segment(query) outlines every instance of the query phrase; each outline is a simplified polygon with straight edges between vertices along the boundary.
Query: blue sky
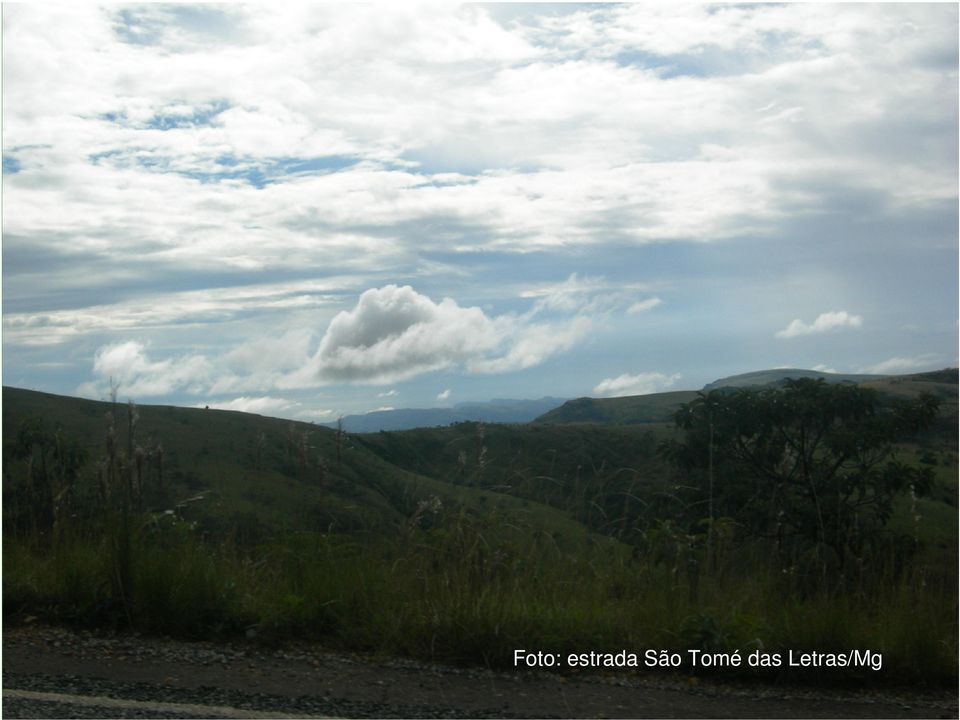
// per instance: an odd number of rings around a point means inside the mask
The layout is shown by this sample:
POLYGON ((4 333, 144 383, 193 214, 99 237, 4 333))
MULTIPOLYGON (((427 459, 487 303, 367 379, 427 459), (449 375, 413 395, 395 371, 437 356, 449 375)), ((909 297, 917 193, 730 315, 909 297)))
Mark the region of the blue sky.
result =
POLYGON ((102 7, 3 6, 3 384, 105 399, 112 378, 121 396, 139 402, 224 407, 315 421, 386 407, 427 407, 500 397, 619 395, 698 387, 724 375, 786 365, 849 372, 911 372, 958 365, 957 5, 827 4, 645 5, 428 5, 394 10, 379 6, 110 5, 102 7))

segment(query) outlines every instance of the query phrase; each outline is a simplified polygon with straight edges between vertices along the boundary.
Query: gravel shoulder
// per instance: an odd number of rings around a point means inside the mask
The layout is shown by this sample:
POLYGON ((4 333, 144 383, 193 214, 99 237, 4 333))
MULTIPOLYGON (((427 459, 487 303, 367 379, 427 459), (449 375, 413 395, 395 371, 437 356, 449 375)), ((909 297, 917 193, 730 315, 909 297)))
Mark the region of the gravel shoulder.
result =
POLYGON ((503 672, 330 652, 301 643, 274 650, 254 643, 181 642, 167 639, 103 634, 30 624, 3 627, 3 716, 8 717, 204 717, 196 705, 249 711, 290 716, 367 717, 567 717, 706 718, 749 717, 789 718, 800 717, 875 718, 958 717, 956 690, 828 690, 699 680, 646 674, 580 675, 534 672, 503 672), (66 706, 26 700, 21 696, 39 692, 137 700, 128 711, 115 706, 66 706), (5 693, 9 690, 24 691, 19 698, 5 693))

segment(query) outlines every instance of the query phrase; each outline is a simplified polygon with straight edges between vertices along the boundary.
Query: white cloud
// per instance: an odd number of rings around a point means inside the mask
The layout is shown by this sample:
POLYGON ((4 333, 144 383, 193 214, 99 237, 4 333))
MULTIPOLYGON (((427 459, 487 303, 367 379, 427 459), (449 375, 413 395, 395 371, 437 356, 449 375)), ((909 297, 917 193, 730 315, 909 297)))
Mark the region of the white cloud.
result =
POLYGON ((389 286, 364 292, 353 310, 336 315, 326 330, 314 360, 318 377, 328 381, 388 383, 408 379, 421 373, 461 364, 472 358, 493 351, 502 341, 495 325, 479 308, 461 308, 453 299, 445 298, 438 304, 408 287, 389 286))
POLYGON ((816 365, 811 368, 816 371, 835 374, 839 372, 836 369, 829 367, 821 363, 816 365))
POLYGON ((443 402, 448 400, 451 394, 451 390, 449 388, 437 394, 436 398, 437 400, 443 402))
POLYGON ((513 316, 489 317, 478 307, 464 308, 448 297, 437 303, 407 286, 389 285, 364 292, 353 310, 339 313, 330 323, 313 360, 316 377, 325 382, 389 383, 408 379, 426 372, 461 366, 475 373, 501 373, 533 367, 555 354, 569 349, 590 330, 590 319, 579 315, 565 323, 535 323, 513 316))
MULTIPOLYGON (((926 139, 939 118, 954 116, 956 84, 928 60, 954 48, 955 8, 774 6, 712 8, 691 5, 656 8, 640 4, 542 16, 524 24, 498 25, 485 7, 415 10, 336 6, 266 12, 252 5, 211 10, 218 31, 200 33, 175 10, 94 8, 58 13, 26 6, 5 14, 4 146, 23 169, 4 178, 5 242, 43 248, 54 255, 85 249, 121 261, 124 271, 146 279, 163 264, 241 271, 333 266, 370 272, 413 263, 420 251, 449 241, 425 237, 412 226, 453 219, 455 246, 509 249, 688 239, 713 240, 759 231, 831 199, 820 179, 877 189, 893 202, 922 205, 956 195, 956 172, 927 139, 904 160, 905 143, 919 143, 912 134, 868 147, 866 139, 922 123, 926 139), (705 51, 724 50, 722 75, 709 74, 709 66, 664 78, 671 64, 630 64, 631 53, 688 54, 694 65, 705 51), (358 162, 335 173, 275 168, 334 156, 358 162), (210 117, 164 130, 155 121, 220 109, 210 117), (128 43, 132 22, 149 30, 150 45, 128 43), (256 170, 271 181, 261 187, 250 185, 242 173, 256 170)), ((64 270, 62 281, 109 284, 112 274, 79 274, 64 270)))
POLYGON ((638 314, 652 309, 662 304, 662 300, 658 296, 641 301, 639 301, 631 305, 627 310, 627 314, 638 314))
POLYGON ((590 318, 578 315, 568 321, 560 323, 529 324, 509 322, 501 323, 506 329, 505 334, 510 343, 506 353, 495 357, 477 358, 468 363, 467 369, 473 372, 487 374, 502 373, 525 369, 539 365, 552 356, 571 349, 587 335, 594 325, 590 318))
MULTIPOLYGON (((301 328, 274 335, 262 335, 243 342, 213 358, 202 355, 190 355, 158 361, 150 360, 142 343, 130 341, 101 346, 95 353, 93 372, 100 380, 83 384, 78 391, 89 396, 105 390, 110 377, 121 383, 124 392, 133 395, 163 395, 174 391, 218 395, 229 393, 300 389, 340 383, 385 384, 406 380, 427 372, 456 367, 472 373, 502 373, 534 367, 556 354, 570 349, 591 330, 592 320, 580 314, 560 322, 539 323, 526 316, 504 315, 490 319, 479 307, 461 307, 449 297, 438 303, 406 286, 389 285, 364 291, 353 310, 340 312, 331 320, 313 356, 308 353, 313 333, 301 328)), ((398 396, 397 389, 378 393, 382 398, 398 396)), ((257 399, 243 396, 245 403, 257 399)))
POLYGON ((617 377, 604 379, 593 389, 593 393, 599 396, 608 397, 643 395, 660 392, 670 387, 681 378, 680 374, 667 375, 655 372, 648 372, 635 375, 624 374, 617 377))
MULTIPOLYGON (((577 273, 572 273, 564 282, 547 284, 522 291, 519 295, 524 298, 536 298, 530 316, 545 312, 577 313, 591 315, 618 310, 635 301, 636 294, 644 290, 645 285, 636 283, 617 285, 603 277, 581 276, 577 273)), ((655 304, 659 304, 660 300, 656 299, 655 304)))
POLYGON ((312 338, 312 333, 304 329, 295 329, 278 336, 256 337, 229 351, 224 358, 226 365, 236 372, 243 374, 261 374, 280 373, 302 367, 309 357, 308 351, 312 338))
POLYGON ((890 374, 906 374, 923 371, 937 369, 942 359, 938 354, 924 354, 919 356, 909 357, 893 357, 881 362, 858 369, 861 373, 885 375, 890 374))
MULTIPOLYGON (((253 314, 273 313, 283 315, 302 310, 315 310, 332 306, 339 301, 336 294, 358 282, 355 278, 342 277, 316 281, 297 281, 189 291, 147 296, 113 303, 35 313, 27 312, 10 312, 3 315, 4 343, 29 345, 59 344, 71 339, 93 334, 135 331, 139 332, 176 325, 228 323, 253 314)), ((247 350, 238 349, 234 359, 243 364, 252 361, 257 364, 273 363, 278 347, 267 353, 268 348, 257 346, 257 341, 251 341, 247 350)), ((304 331, 290 331, 301 336, 297 343, 302 344, 304 331)))
POLYGON ((82 384, 78 389, 79 394, 101 396, 110 391, 110 383, 119 384, 119 396, 135 399, 142 396, 164 395, 176 391, 200 393, 210 380, 211 366, 206 357, 199 355, 186 356, 156 362, 149 359, 144 344, 134 341, 103 346, 94 355, 93 371, 99 380, 82 384))
POLYGON ((305 409, 297 412, 297 416, 309 420, 325 420, 334 416, 334 411, 329 409, 305 409))
POLYGON ((791 338, 806 335, 823 333, 842 328, 859 328, 862 324, 862 316, 851 314, 846 311, 833 311, 820 314, 812 324, 807 324, 798 318, 793 320, 786 328, 777 332, 775 336, 779 338, 791 338))
POLYGON ((227 401, 219 401, 196 405, 196 407, 210 406, 210 408, 259 414, 270 413, 278 413, 294 407, 297 403, 281 398, 266 396, 260 397, 240 397, 227 401))
MULTIPOLYGON (((4 10, 3 156, 16 170, 4 174, 4 350, 21 368, 78 356, 79 349, 128 338, 153 339, 127 383, 144 390, 204 391, 247 396, 332 382, 391 382, 443 367, 495 373, 532 366, 575 347, 606 312, 646 313, 658 304, 652 282, 623 285, 590 274, 611 271, 598 257, 640 257, 630 246, 681 241, 696 255, 696 244, 760 238, 771 253, 836 212, 838 233, 854 215, 895 223, 916 243, 955 250, 955 236, 912 230, 956 204, 956 6, 948 4, 779 4, 727 5, 629 3, 558 8, 487 6, 389 8, 357 5, 211 6, 203 10, 165 5, 54 8, 12 4, 4 10), (342 294, 423 276, 440 294, 497 278, 478 303, 517 296, 496 283, 529 279, 530 313, 499 315, 442 301, 410 302, 427 314, 407 324, 392 310, 385 313, 398 323, 367 346, 358 327, 332 327, 321 357, 315 350, 322 329, 342 303, 342 294), (564 282, 530 288, 555 268, 585 268, 564 282), (197 366, 179 378, 174 364, 199 358, 214 368, 205 379, 197 366), (530 257, 544 258, 543 272, 528 273, 530 257)), ((616 277, 698 283, 707 266, 649 247, 649 266, 616 268, 616 277)), ((795 320, 776 335, 783 338, 857 325, 850 314, 845 320, 795 320)))

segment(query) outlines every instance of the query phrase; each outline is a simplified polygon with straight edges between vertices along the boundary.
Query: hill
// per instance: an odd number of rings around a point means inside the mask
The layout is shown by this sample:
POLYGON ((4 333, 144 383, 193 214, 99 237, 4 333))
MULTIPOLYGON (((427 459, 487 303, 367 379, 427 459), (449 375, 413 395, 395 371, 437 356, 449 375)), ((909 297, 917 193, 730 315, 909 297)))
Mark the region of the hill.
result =
POLYGON ((786 379, 810 378, 821 379, 829 383, 849 382, 857 384, 885 377, 881 375, 857 374, 844 374, 800 369, 779 368, 759 371, 721 378, 704 386, 703 391, 707 392, 721 388, 738 388, 765 385, 781 382, 786 379))
MULTIPOLYGON (((746 388, 781 383, 788 378, 810 377, 830 383, 846 382, 865 385, 891 397, 912 398, 923 392, 934 393, 942 402, 942 416, 948 420, 956 416, 958 369, 946 369, 934 372, 893 376, 824 373, 810 370, 774 369, 743 374, 720 379, 705 385, 701 393, 724 388, 746 388)), ((566 424, 585 423, 622 425, 672 423, 674 414, 680 406, 696 398, 698 391, 674 391, 646 395, 609 398, 580 398, 569 401, 535 419, 534 423, 551 424, 566 424)))
POLYGON ((676 391, 646 395, 597 399, 585 397, 569 401, 559 407, 536 418, 535 423, 552 424, 585 423, 614 424, 638 424, 671 422, 673 415, 680 406, 696 397, 696 391, 676 391))
MULTIPOLYGON (((101 402, 3 387, 4 492, 4 521, 17 509, 18 500, 9 478, 25 470, 13 449, 27 435, 42 431, 47 439, 47 455, 53 455, 61 445, 75 447, 79 461, 72 474, 91 483, 101 472, 112 442, 119 456, 129 450, 141 460, 142 509, 159 515, 171 510, 183 521, 195 524, 208 537, 224 537, 238 529, 252 543, 293 531, 394 534, 415 514, 419 503, 436 496, 446 504, 477 512, 497 506, 504 513, 520 512, 526 525, 545 523, 547 529, 581 537, 583 529, 549 508, 521 509, 518 500, 508 496, 493 496, 479 489, 459 487, 401 469, 354 442, 349 434, 310 424, 233 411, 101 402), (130 411, 135 422, 130 433, 130 411)), ((54 462, 35 449, 31 457, 54 462)))
MULTIPOLYGON (((884 647, 884 678, 956 682, 956 424, 943 423, 929 436, 904 438, 896 449, 903 464, 928 467, 937 475, 928 496, 899 495, 885 533, 872 536, 850 584, 828 556, 797 540, 782 546, 709 513, 703 475, 670 465, 662 451, 679 431, 662 419, 694 392, 595 401, 602 421, 514 425, 465 422, 444 427, 358 434, 231 411, 94 402, 4 387, 3 392, 3 606, 5 619, 43 620, 182 637, 318 641, 325 647, 511 667, 516 648, 549 648, 560 654, 651 646, 685 654, 689 648, 743 648, 754 642, 773 649, 836 646, 840 626, 844 647, 884 647)), ((911 397, 932 387, 955 415, 957 384, 926 379, 884 378, 878 388, 887 397, 911 397)))
MULTIPOLYGON (((411 429, 415 428, 444 426, 462 422, 509 423, 526 423, 562 404, 565 400, 561 398, 545 397, 537 400, 496 399, 486 402, 470 402, 458 403, 453 408, 396 409, 376 411, 364 414, 345 416, 341 421, 343 431, 356 433, 365 433, 411 429)), ((336 427, 336 423, 327 423, 327 427, 336 427)))

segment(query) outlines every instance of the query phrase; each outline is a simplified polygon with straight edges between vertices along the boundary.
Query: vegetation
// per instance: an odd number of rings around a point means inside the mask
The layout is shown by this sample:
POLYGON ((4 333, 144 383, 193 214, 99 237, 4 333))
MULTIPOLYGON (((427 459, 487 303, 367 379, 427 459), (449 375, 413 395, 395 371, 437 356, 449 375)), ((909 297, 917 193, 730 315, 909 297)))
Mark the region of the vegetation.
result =
POLYGON ((938 414, 939 401, 928 393, 911 402, 897 401, 884 412, 876 391, 845 384, 827 385, 823 380, 789 380, 781 387, 754 390, 714 391, 701 395, 676 413, 676 423, 685 431, 683 440, 666 443, 665 451, 693 483, 694 496, 708 503, 708 531, 718 516, 731 519, 748 534, 774 542, 778 554, 793 557, 811 547, 821 558, 826 551, 837 572, 844 571, 848 558, 862 559, 870 546, 877 544, 891 516, 896 499, 908 491, 915 497, 926 494, 933 483, 933 468, 909 466, 894 459, 893 443, 899 438, 912 437, 930 428, 938 414))
MULTIPOLYGON (((865 647, 885 653, 881 681, 953 683, 957 673, 956 426, 948 424, 956 402, 943 396, 938 413, 913 385, 938 390, 940 381, 902 381, 895 394, 802 383, 777 389, 703 396, 680 409, 681 423, 487 425, 467 422, 445 428, 362 435, 239 413, 84 401, 4 388, 4 609, 7 620, 28 615, 59 621, 196 637, 308 638, 336 647, 510 666, 516 648, 563 652, 663 649, 843 651, 865 647), (805 455, 789 445, 816 420, 824 433, 819 445, 805 455), (739 449, 742 442, 779 480, 764 476, 739 449), (777 522, 792 531, 777 545, 777 522), (806 494, 812 483, 821 509, 806 494), (791 477, 788 465, 807 463, 791 477)), ((871 679, 869 670, 822 675, 796 670, 795 679, 871 679)))
POLYGON ((696 398, 696 393, 692 391, 676 391, 648 395, 601 399, 583 398, 572 400, 536 419, 538 423, 558 424, 581 423, 624 424, 640 424, 669 422, 674 414, 683 404, 696 398))

